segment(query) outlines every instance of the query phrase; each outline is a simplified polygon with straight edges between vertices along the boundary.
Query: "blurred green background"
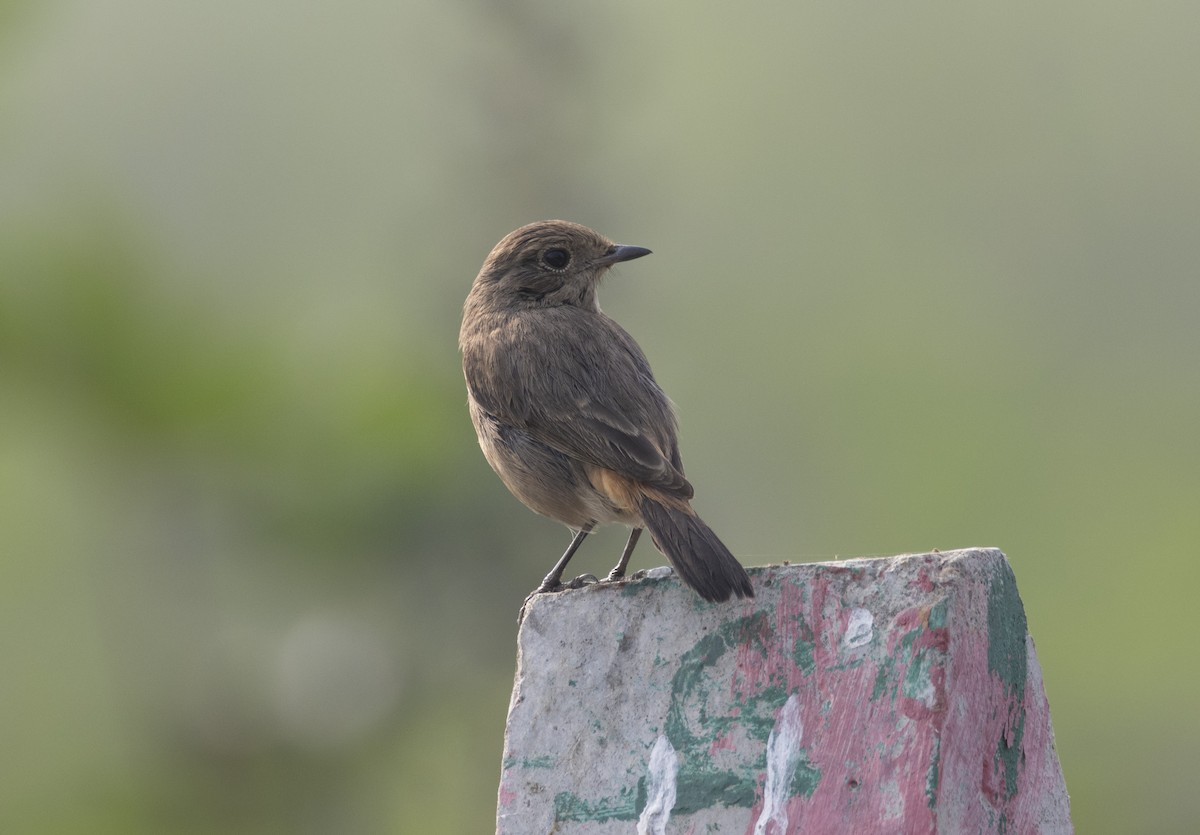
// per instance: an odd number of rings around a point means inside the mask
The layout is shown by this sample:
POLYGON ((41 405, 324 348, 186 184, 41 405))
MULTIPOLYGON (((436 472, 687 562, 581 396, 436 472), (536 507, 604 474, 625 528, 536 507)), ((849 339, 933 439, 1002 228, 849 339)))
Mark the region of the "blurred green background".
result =
MULTIPOLYGON (((468 420, 456 348, 461 303, 485 254, 511 228, 546 216, 573 219, 656 254, 613 273, 601 293, 604 306, 638 338, 681 412, 682 444, 700 510, 747 565, 996 544, 1011 556, 1038 646, 1076 823, 1081 833, 1195 832, 1200 821, 1196 586, 1200 580, 1200 97, 1200 8, 1193 3, 763 4, 480 2, 9 2, 0 6, 0 831, 15 833, 490 832, 520 603, 567 543, 567 531, 520 508, 485 465, 468 420)), ((573 568, 604 573, 624 540, 614 529, 586 545, 573 568)), ((643 546, 634 568, 663 562, 643 546)))

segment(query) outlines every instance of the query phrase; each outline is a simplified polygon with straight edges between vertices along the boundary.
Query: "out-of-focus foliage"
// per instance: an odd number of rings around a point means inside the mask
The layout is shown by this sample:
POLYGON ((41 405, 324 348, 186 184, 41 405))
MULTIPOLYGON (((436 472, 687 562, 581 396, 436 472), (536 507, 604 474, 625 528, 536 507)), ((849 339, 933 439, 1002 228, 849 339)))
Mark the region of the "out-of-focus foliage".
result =
MULTIPOLYGON (((0 819, 2 832, 476 832, 491 829, 519 602, 555 559, 568 534, 517 506, 486 468, 468 423, 455 347, 460 302, 491 243, 527 220, 565 216, 657 253, 608 279, 603 304, 639 338, 681 411, 683 449, 703 513, 747 564, 981 545, 1001 545, 1013 560, 1039 651, 1080 832, 1192 832, 1199 822, 1195 587, 1200 583, 1200 327, 1200 99, 1199 11, 1187 3, 964 6, 786 4, 705 9, 683 3, 633 4, 160 3, 0 4, 0 819)), ((622 538, 611 531, 582 549, 578 570, 607 571, 622 538)), ((646 546, 636 565, 662 561, 646 546)))

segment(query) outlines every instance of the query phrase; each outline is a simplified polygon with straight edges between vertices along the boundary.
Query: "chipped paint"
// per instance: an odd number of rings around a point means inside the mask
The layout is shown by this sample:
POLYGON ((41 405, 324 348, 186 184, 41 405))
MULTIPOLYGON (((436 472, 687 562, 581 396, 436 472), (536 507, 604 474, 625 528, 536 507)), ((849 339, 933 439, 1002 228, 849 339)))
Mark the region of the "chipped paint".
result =
POLYGON ((864 608, 855 608, 850 611, 844 639, 845 646, 851 649, 863 646, 870 643, 874 635, 874 619, 870 611, 864 608))
POLYGON ((665 735, 660 735, 652 748, 647 768, 647 801, 638 820, 637 829, 638 835, 665 835, 671 812, 676 802, 676 778, 678 770, 678 764, 676 752, 665 735))
POLYGON ((766 757, 766 773, 763 791, 763 805, 754 829, 755 835, 766 835, 768 824, 775 823, 778 833, 786 833, 788 825, 786 801, 791 792, 793 776, 802 756, 803 725, 798 698, 793 694, 788 699, 781 711, 776 725, 768 738, 766 757))

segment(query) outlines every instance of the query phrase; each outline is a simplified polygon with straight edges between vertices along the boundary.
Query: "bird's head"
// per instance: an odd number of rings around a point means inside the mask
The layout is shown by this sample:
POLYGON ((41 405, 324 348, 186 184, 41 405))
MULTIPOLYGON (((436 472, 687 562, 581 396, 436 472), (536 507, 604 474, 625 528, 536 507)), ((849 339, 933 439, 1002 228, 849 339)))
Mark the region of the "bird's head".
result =
POLYGON ((551 220, 528 224, 510 233, 493 248, 475 281, 472 293, 483 293, 492 298, 519 306, 572 305, 589 308, 596 308, 595 290, 599 280, 613 264, 650 254, 650 249, 616 244, 587 227, 566 221, 551 220))

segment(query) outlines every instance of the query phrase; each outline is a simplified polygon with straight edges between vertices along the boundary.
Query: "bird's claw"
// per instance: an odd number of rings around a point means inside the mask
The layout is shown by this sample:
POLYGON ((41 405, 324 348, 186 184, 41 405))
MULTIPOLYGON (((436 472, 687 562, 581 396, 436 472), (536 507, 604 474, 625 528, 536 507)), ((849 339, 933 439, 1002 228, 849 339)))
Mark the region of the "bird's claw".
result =
POLYGON ((525 598, 518 615, 518 625, 523 621, 528 605, 536 596, 546 593, 556 593, 571 589, 577 589, 600 582, 596 576, 591 574, 582 574, 565 583, 547 578, 525 598))

